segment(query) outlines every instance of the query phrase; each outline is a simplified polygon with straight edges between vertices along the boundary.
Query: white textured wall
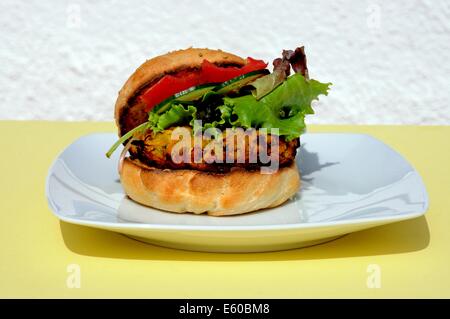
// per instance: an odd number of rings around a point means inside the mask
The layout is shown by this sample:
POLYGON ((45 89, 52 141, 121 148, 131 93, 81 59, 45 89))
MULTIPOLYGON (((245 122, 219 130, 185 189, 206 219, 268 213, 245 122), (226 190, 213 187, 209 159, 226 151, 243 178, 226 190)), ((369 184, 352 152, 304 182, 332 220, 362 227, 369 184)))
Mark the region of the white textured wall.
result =
POLYGON ((422 1, 262 1, 45 1, 24 1, 2 0, 0 4, 0 119, 112 120, 113 108, 117 92, 130 73, 147 58, 175 49, 191 46, 221 48, 238 54, 272 61, 283 49, 305 44, 311 74, 313 78, 334 83, 331 93, 316 106, 317 114, 309 118, 309 123, 362 123, 450 124, 450 0, 422 1))

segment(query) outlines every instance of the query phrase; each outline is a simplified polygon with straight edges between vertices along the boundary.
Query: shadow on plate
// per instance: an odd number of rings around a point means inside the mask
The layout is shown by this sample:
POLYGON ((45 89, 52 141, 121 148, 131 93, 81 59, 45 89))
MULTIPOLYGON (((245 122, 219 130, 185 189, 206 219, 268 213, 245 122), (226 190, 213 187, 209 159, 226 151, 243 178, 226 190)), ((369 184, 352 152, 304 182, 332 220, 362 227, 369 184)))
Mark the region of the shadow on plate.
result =
POLYGON ((430 239, 429 229, 425 216, 414 219, 395 223, 353 233, 330 242, 305 248, 265 253, 210 253, 185 251, 161 247, 140 242, 114 232, 66 223, 61 221, 60 226, 62 237, 68 249, 77 254, 96 257, 145 260, 216 261, 277 261, 323 259, 381 255, 405 253, 422 250, 428 246, 430 239))

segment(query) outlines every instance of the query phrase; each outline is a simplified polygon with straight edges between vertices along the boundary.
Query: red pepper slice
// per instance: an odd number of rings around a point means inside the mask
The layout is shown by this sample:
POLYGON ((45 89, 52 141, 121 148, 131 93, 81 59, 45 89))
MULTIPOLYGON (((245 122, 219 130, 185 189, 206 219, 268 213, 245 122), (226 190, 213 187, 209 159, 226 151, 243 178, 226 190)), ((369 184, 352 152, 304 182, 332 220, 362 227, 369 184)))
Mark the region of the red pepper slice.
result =
POLYGON ((242 67, 221 67, 214 64, 206 60, 204 60, 201 66, 202 80, 206 83, 224 82, 244 74, 254 71, 264 69, 267 67, 267 63, 261 60, 257 60, 247 57, 247 63, 242 67))
POLYGON ((181 75, 183 76, 173 75, 166 75, 162 78, 156 83, 145 91, 140 98, 146 105, 144 110, 147 112, 151 110, 155 106, 163 101, 169 97, 190 87, 198 85, 200 81, 200 72, 191 72, 181 75))
POLYGON ((226 81, 236 77, 253 71, 265 69, 268 64, 261 60, 257 60, 247 57, 247 63, 242 67, 220 67, 206 60, 203 61, 200 70, 180 73, 175 75, 166 75, 163 77, 155 84, 143 92, 140 98, 146 105, 145 111, 148 112, 155 106, 171 96, 188 88, 199 85, 209 83, 218 83, 226 81))

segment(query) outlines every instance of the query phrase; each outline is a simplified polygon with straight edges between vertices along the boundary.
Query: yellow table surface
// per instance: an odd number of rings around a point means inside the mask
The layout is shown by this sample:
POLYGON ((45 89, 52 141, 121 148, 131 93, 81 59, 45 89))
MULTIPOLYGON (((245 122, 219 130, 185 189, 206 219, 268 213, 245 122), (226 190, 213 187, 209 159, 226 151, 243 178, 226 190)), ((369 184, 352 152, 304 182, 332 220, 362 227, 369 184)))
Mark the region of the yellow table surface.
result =
POLYGON ((1 166, 0 193, 0 297, 129 297, 174 298, 317 297, 450 297, 450 127, 396 126, 309 126, 309 132, 342 132, 367 133, 383 141, 397 150, 418 170, 425 182, 430 200, 429 210, 424 217, 354 233, 329 243, 308 248, 269 253, 229 254, 188 252, 149 245, 132 240, 116 233, 60 222, 48 209, 44 188, 48 168, 60 151, 77 138, 88 133, 114 131, 114 123, 82 122, 38 122, 0 121, 1 166), (368 266, 374 264, 380 269, 381 288, 367 288, 368 266), (73 276, 70 264, 79 265, 81 288, 69 288, 67 284, 68 276, 73 276))

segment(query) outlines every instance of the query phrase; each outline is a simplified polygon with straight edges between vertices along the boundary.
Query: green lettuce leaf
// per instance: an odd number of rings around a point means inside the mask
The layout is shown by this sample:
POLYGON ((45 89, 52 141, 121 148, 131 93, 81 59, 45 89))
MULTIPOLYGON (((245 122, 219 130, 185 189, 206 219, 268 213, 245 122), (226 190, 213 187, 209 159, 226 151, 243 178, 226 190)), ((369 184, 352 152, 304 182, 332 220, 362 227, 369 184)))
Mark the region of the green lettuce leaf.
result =
MULTIPOLYGON (((159 132, 173 125, 188 124, 193 127, 194 125, 194 121, 198 119, 198 109, 202 105, 189 104, 183 103, 185 104, 172 104, 166 112, 162 114, 158 114, 151 112, 149 114, 149 120, 151 129, 155 132, 159 132)), ((202 129, 215 128, 230 123, 230 118, 232 114, 232 110, 229 106, 221 105, 216 108, 220 111, 220 118, 211 122, 202 123, 202 129)), ((205 97, 201 100, 204 101, 205 97)))
POLYGON ((249 84, 255 88, 252 93, 258 100, 273 90, 279 85, 284 82, 286 78, 290 75, 291 66, 295 73, 301 73, 307 80, 309 79, 306 58, 304 47, 298 47, 294 50, 283 50, 281 58, 278 58, 273 61, 274 68, 272 73, 257 79, 249 84))
POLYGON ((216 121, 214 121, 211 123, 203 123, 203 127, 204 129, 213 128, 227 124, 229 124, 232 113, 232 109, 228 106, 227 105, 223 105, 218 107, 217 107, 221 113, 220 120, 216 121))
POLYGON ((151 121, 151 127, 154 132, 158 132, 163 130, 169 127, 177 124, 181 124, 185 122, 189 123, 194 119, 197 111, 197 108, 193 105, 173 104, 168 111, 160 115, 154 113, 150 113, 149 118, 150 123, 151 121))
POLYGON ((304 132, 305 128, 304 118, 306 114, 313 114, 314 112, 311 106, 312 100, 317 100, 319 95, 327 95, 329 87, 332 83, 321 83, 315 80, 306 80, 302 74, 296 73, 288 78, 280 85, 271 92, 258 101, 252 94, 234 98, 224 97, 225 106, 232 108, 234 114, 238 118, 230 123, 234 126, 246 128, 279 128, 279 135, 286 136, 287 141, 298 137, 304 132))
POLYGON ((252 82, 250 85, 256 89, 252 90, 252 95, 258 100, 273 90, 279 85, 284 82, 286 76, 283 71, 279 70, 274 70, 274 72, 259 78, 252 82))

